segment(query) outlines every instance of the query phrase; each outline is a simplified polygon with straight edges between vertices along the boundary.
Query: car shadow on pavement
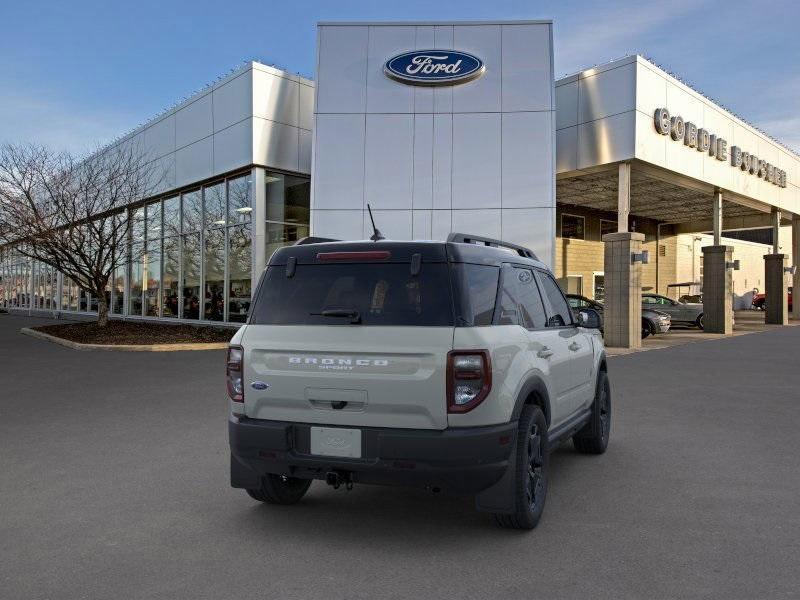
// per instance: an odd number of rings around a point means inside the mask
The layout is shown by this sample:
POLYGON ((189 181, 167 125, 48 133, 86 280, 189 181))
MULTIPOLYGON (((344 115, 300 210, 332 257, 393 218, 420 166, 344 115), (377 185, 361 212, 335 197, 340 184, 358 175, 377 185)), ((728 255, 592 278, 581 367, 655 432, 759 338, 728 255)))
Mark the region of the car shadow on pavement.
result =
MULTIPOLYGON (((279 506, 262 504, 252 500, 241 490, 243 510, 234 511, 231 516, 242 533, 249 536, 277 538, 286 535, 294 539, 307 538, 309 543, 319 543, 323 540, 338 544, 363 544, 365 539, 376 541, 382 536, 399 545, 448 545, 464 536, 484 535, 488 540, 509 533, 499 528, 490 514, 479 512, 474 508, 474 499, 469 496, 453 496, 412 488, 366 485, 357 485, 350 491, 340 488, 336 490, 319 481, 315 481, 307 494, 300 503, 292 506, 279 506)), ((570 467, 570 463, 588 458, 578 454, 569 443, 562 446, 551 454, 550 496, 564 479, 577 475, 570 467)), ((556 512, 556 503, 544 510, 543 523, 548 520, 548 512, 556 512)))

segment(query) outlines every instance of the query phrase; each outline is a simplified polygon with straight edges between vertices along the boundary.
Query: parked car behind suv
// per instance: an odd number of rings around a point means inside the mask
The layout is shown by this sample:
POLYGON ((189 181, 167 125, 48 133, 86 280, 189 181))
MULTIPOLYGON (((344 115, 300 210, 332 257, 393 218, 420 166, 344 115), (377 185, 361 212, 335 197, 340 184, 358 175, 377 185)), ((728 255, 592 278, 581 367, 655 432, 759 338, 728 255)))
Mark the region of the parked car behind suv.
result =
POLYGON ((494 513, 500 526, 533 529, 541 517, 548 486, 550 449, 570 437, 579 453, 603 454, 610 438, 611 402, 605 355, 594 312, 584 310, 578 323, 553 276, 529 249, 473 236, 452 233, 447 242, 338 242, 307 239, 275 252, 259 283, 248 320, 232 339, 227 359, 227 383, 230 405, 231 484, 263 503, 291 504, 300 500, 315 478, 337 487, 357 483, 409 485, 476 496, 476 508, 494 513))
POLYGON ((650 293, 642 293, 642 308, 654 309, 669 314, 673 325, 677 324, 694 326, 703 329, 703 303, 683 303, 658 294, 650 293))
MULTIPOLYGON (((668 314, 648 308, 642 308, 642 330, 641 337, 644 339, 651 335, 668 332, 671 324, 671 319, 668 314)), ((603 304, 599 302, 577 294, 567 294, 568 301, 574 312, 578 312, 583 309, 590 308, 598 312, 600 319, 600 324, 599 329, 603 333, 604 325, 603 304)))

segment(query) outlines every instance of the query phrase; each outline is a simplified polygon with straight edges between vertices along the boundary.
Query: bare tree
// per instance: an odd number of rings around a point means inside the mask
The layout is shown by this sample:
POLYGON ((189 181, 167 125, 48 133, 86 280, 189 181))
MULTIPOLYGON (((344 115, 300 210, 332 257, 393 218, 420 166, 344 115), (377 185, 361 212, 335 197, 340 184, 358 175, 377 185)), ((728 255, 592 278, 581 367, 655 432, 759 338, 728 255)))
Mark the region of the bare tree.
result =
POLYGON ((39 145, 4 145, 0 150, 0 245, 12 244, 18 253, 53 266, 98 299, 98 325, 105 326, 108 321, 108 305, 106 288, 115 269, 140 258, 143 244, 129 245, 133 224, 127 216, 125 207, 153 195, 159 187, 164 175, 133 143, 122 143, 110 148, 101 150, 86 159, 78 159, 68 153, 54 151, 39 145))

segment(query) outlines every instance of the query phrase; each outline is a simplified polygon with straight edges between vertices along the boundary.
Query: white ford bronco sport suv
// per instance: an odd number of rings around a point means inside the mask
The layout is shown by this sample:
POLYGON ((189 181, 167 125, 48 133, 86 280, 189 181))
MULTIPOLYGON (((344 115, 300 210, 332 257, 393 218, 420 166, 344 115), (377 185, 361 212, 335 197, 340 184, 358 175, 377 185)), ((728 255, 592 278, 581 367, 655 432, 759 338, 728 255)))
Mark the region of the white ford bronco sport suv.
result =
POLYGON ((452 233, 446 242, 367 241, 345 242, 307 238, 275 252, 260 280, 248 320, 232 339, 227 358, 227 385, 230 403, 231 484, 260 502, 294 504, 305 494, 314 478, 348 488, 357 483, 409 485, 475 496, 477 509, 493 512, 501 526, 525 529, 535 528, 543 511, 548 482, 549 451, 570 437, 579 453, 600 454, 606 450, 610 428, 610 391, 603 345, 592 310, 578 314, 578 323, 550 271, 526 248, 475 236, 452 233))

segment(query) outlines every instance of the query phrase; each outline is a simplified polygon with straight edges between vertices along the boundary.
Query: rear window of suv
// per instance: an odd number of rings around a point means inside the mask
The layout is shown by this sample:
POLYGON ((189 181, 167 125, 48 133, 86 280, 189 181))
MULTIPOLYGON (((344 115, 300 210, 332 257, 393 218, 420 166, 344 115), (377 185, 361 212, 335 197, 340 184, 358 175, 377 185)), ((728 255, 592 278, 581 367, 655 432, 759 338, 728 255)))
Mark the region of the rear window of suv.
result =
POLYGON ((251 314, 250 323, 269 325, 349 325, 356 322, 362 325, 435 326, 454 326, 454 316, 447 263, 423 263, 418 275, 411 275, 410 263, 339 263, 335 264, 307 264, 297 265, 293 275, 287 278, 285 265, 274 265, 269 267, 261 284, 251 314))

